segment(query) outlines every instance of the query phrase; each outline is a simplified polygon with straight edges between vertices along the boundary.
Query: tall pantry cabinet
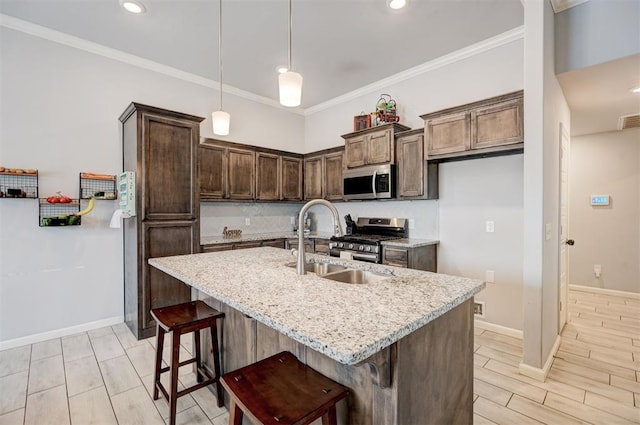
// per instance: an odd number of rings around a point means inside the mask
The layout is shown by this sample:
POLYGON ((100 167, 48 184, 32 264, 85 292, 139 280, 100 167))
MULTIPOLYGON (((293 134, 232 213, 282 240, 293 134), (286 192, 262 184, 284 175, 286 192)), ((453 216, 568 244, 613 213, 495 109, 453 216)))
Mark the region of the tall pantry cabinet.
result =
POLYGON ((125 322, 139 340, 155 334, 155 322, 150 314, 150 309, 190 301, 190 287, 147 264, 149 258, 195 253, 199 252, 199 188, 197 176, 197 148, 199 141, 199 125, 203 118, 139 104, 132 102, 119 118, 122 123, 123 147, 123 170, 136 172, 136 217, 123 220, 124 244, 124 288, 125 322))

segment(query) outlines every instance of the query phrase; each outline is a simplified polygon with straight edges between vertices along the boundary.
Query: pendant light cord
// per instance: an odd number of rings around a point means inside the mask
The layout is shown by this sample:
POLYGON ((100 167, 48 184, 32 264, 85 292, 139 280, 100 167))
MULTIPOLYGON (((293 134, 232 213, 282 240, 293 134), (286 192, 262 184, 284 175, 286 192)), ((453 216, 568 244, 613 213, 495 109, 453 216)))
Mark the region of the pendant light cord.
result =
POLYGON ((222 106, 223 104, 223 92, 222 87, 223 83, 222 82, 223 71, 222 48, 222 0, 219 0, 219 71, 220 105, 220 110, 223 110, 222 106))
POLYGON ((292 45, 291 41, 292 35, 292 0, 289 0, 288 5, 289 3, 289 22, 288 43, 288 71, 292 71, 291 58, 292 57, 291 50, 291 45, 292 45))

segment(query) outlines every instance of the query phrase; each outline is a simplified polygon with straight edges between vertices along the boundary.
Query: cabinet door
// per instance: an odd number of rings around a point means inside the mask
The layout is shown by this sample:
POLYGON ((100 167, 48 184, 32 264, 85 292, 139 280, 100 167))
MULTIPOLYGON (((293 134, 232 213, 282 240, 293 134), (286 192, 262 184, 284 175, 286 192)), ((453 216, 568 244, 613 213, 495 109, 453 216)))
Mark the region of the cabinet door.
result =
POLYGON ((229 148, 227 153, 228 159, 228 199, 254 199, 255 179, 255 154, 253 151, 231 148, 229 148))
POLYGON ((199 146, 199 171, 200 193, 201 199, 221 199, 226 196, 225 189, 226 185, 227 167, 226 149, 222 147, 203 144, 199 146))
POLYGON ((366 165, 366 135, 362 135, 351 138, 345 140, 345 160, 347 168, 352 168, 361 166, 366 165))
POLYGON ((263 244, 262 243, 259 239, 258 241, 250 241, 238 242, 233 244, 233 249, 245 249, 259 247, 263 244))
POLYGON ((268 247, 272 247, 284 249, 285 247, 285 240, 283 239, 276 239, 272 240, 266 240, 262 241, 262 246, 268 247))
MULTIPOLYGON (((304 240, 305 252, 308 253, 314 253, 315 250, 314 245, 314 241, 310 239, 306 239, 304 240)), ((286 242, 286 249, 290 250, 293 249, 298 249, 299 243, 298 244, 298 239, 287 239, 286 242)))
POLYGON ((202 253, 215 252, 231 250, 233 249, 233 244, 229 243, 229 244, 224 243, 226 244, 214 244, 202 245, 201 247, 201 251, 202 253))
POLYGON ((344 156, 343 152, 335 152, 337 153, 326 154, 324 162, 324 183, 325 191, 324 198, 328 200, 343 200, 343 180, 342 176, 343 166, 343 160, 344 156))
POLYGON ((281 200, 302 200, 302 189, 303 185, 302 176, 303 178, 302 166, 303 162, 301 158, 281 156, 281 200))
POLYGON ((424 195, 424 183, 425 167, 423 153, 423 135, 412 135, 398 138, 396 147, 397 151, 397 195, 400 197, 418 197, 424 195))
POLYGON ((226 314, 223 322, 223 342, 221 345, 222 372, 226 373, 256 362, 256 320, 249 317, 229 306, 221 302, 221 311, 226 314))
POLYGON ((523 126, 523 98, 521 97, 503 102, 487 106, 474 109, 471 113, 472 132, 471 141, 471 149, 477 149, 521 143, 524 141, 523 126))
POLYGON ((280 156, 261 152, 257 152, 256 155, 256 166, 257 170, 256 175, 256 199, 261 200, 280 200, 280 156))
POLYGON ((389 247, 383 246, 383 264, 387 265, 391 265, 405 268, 408 267, 408 250, 403 248, 389 247))
POLYGON ((431 119, 428 119, 425 123, 425 134, 427 150, 427 157, 456 152, 462 152, 470 149, 470 113, 466 112, 462 112, 431 119))
POLYGON ((167 219, 171 220, 192 219, 197 217, 199 213, 199 206, 198 185, 196 181, 196 151, 199 134, 199 124, 187 121, 144 113, 142 117, 143 121, 142 162, 142 174, 137 177, 142 180, 142 185, 145 189, 143 203, 142 218, 148 220, 167 219))
POLYGON ((331 242, 327 239, 315 239, 314 242, 314 251, 316 254, 323 255, 330 255, 329 244, 331 242))
POLYGON ((157 222, 142 222, 142 250, 138 266, 142 268, 141 296, 139 300, 143 326, 145 328, 154 328, 155 322, 149 313, 151 309, 157 308, 189 301, 191 297, 191 291, 189 286, 148 264, 147 259, 152 258, 195 253, 199 251, 199 221, 159 221, 157 222))
POLYGON ((373 133, 368 135, 367 148, 367 164, 378 164, 393 163, 394 157, 393 159, 392 133, 391 129, 373 133))
POLYGON ((323 178, 322 174, 323 168, 323 156, 308 158, 304 160, 304 200, 321 199, 323 196, 323 178))

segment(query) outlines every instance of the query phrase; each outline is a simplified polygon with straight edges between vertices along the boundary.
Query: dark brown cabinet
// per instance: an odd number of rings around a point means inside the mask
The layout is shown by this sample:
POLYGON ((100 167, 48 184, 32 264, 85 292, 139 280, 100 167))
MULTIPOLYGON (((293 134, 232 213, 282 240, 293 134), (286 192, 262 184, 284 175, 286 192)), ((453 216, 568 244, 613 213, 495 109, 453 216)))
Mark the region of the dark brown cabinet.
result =
POLYGON ((470 157, 515 153, 523 152, 524 146, 523 116, 523 91, 519 91, 420 116, 425 121, 424 132, 428 160, 443 160, 470 157))
POLYGON ((398 199, 438 199, 438 164, 435 162, 427 162, 424 155, 423 129, 397 133, 396 144, 397 178, 397 189, 396 191, 398 199))
MULTIPOLYGON (((289 238, 291 239, 286 239, 285 244, 285 248, 289 250, 294 249, 298 250, 299 242, 297 238, 289 238)), ((314 240, 312 239, 305 238, 304 241, 305 252, 308 253, 314 253, 315 251, 314 244, 314 240)))
POLYGON ((304 200, 318 199, 337 200, 343 200, 343 191, 342 172, 344 164, 344 147, 338 147, 312 153, 305 157, 304 162, 304 200))
POLYGON ((383 246, 383 264, 426 271, 437 272, 437 244, 429 245, 415 247, 409 247, 383 246))
POLYGON ((202 200, 209 201, 221 200, 260 201, 301 201, 303 192, 303 156, 292 153, 213 139, 204 139, 199 148, 199 167, 200 195, 202 200))
POLYGON ((410 128, 398 123, 391 123, 343 135, 342 136, 345 140, 345 168, 354 168, 369 165, 395 163, 394 150, 394 136, 396 132, 406 131, 410 128))
POLYGON ((123 169, 136 172, 136 206, 137 216, 124 221, 124 281, 125 321, 138 340, 155 334, 155 323, 149 313, 150 309, 190 300, 190 289, 179 281, 149 266, 147 260, 155 257, 196 253, 199 249, 199 186, 196 172, 197 146, 199 138, 199 126, 203 118, 139 104, 133 102, 119 118, 122 124, 123 146, 123 169))
POLYGON ((314 253, 321 255, 324 255, 328 256, 330 255, 330 251, 329 246, 330 240, 326 239, 314 239, 314 253))
POLYGON ((200 199, 205 200, 251 200, 255 198, 255 152, 249 149, 244 149, 232 146, 228 143, 212 139, 205 139, 198 147, 199 153, 198 157, 199 161, 198 174, 200 185, 200 199))
POLYGON ((213 244, 201 245, 201 252, 203 253, 224 251, 236 249, 240 249, 253 248, 257 247, 266 246, 280 248, 285 248, 285 239, 269 239, 267 240, 245 241, 240 241, 218 244, 213 244))
POLYGON ((256 176, 257 200, 276 201, 280 200, 293 201, 298 201, 302 199, 302 158, 286 156, 258 151, 256 154, 256 165, 257 169, 256 176))

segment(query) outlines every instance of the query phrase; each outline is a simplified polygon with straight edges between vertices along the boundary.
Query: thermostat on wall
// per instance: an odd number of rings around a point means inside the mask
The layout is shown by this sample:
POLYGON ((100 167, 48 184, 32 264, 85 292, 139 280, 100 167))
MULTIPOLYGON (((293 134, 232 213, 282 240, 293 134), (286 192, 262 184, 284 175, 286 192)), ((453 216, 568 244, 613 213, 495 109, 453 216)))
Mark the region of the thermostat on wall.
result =
POLYGON ((609 195, 591 195, 591 205, 598 206, 605 206, 609 205, 609 195))

